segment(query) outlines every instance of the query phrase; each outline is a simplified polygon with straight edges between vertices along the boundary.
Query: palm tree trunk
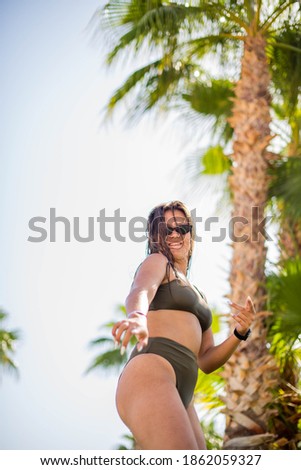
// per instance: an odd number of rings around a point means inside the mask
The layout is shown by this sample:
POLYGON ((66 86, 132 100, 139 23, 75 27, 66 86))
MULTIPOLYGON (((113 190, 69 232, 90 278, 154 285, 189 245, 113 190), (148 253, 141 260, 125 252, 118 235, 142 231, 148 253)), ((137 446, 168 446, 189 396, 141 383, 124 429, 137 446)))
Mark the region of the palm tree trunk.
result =
MULTIPOLYGON (((237 438, 254 435, 263 435, 260 446, 257 441, 257 448, 265 446, 264 441, 272 438, 267 433, 267 425, 270 412, 266 407, 272 400, 271 388, 278 382, 278 369, 267 348, 265 319, 269 312, 264 312, 265 298, 265 268, 266 252, 264 226, 264 212, 267 199, 268 181, 267 169, 269 154, 267 148, 272 138, 270 128, 270 97, 269 90, 270 78, 265 50, 266 44, 264 37, 259 34, 246 38, 242 63, 241 77, 236 86, 233 113, 229 121, 234 130, 233 158, 233 172, 229 181, 233 196, 233 217, 239 217, 233 225, 232 242, 233 254, 230 278, 231 290, 231 300, 244 304, 247 295, 252 296, 258 313, 251 335, 248 341, 242 343, 225 367, 223 374, 226 379, 226 426, 224 444, 226 448, 241 448, 237 438), (232 447, 231 440, 237 446, 232 447)), ((230 325, 233 330, 233 320, 230 325)))

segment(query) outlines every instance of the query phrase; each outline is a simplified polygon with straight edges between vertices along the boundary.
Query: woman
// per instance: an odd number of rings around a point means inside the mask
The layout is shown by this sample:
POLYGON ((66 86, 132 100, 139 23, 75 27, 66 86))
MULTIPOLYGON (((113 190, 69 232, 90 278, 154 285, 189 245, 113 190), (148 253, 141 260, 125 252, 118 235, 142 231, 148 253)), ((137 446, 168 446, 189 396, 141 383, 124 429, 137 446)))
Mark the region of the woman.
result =
POLYGON ((211 326, 212 317, 204 295, 191 285, 187 278, 193 247, 194 230, 190 213, 184 204, 178 201, 174 201, 168 204, 161 204, 151 211, 148 221, 148 255, 138 268, 126 301, 127 319, 118 322, 114 325, 112 333, 116 342, 121 345, 121 355, 125 350, 133 334, 138 341, 119 379, 116 395, 116 404, 120 417, 131 431, 139 447, 144 450, 175 449, 206 449, 205 441, 193 403, 193 394, 197 378, 198 366, 204 373, 209 373, 217 369, 227 361, 243 339, 247 339, 255 312, 251 299, 248 297, 244 307, 233 303, 229 304, 239 312, 235 315, 236 329, 221 345, 215 346, 211 326))

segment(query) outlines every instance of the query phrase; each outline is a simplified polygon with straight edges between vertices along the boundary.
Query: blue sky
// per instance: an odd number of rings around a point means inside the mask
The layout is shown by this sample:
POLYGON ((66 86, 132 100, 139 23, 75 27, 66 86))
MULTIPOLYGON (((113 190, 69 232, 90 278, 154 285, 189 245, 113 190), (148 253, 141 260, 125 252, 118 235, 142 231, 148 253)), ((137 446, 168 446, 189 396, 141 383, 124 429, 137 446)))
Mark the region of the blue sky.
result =
MULTIPOLYGON (((57 242, 30 243, 28 221, 35 216, 49 217, 50 207, 56 208, 56 213, 69 219, 79 216, 81 232, 84 237, 89 217, 96 217, 102 208, 111 216, 117 208, 127 221, 122 230, 126 237, 128 220, 136 215, 145 217, 154 205, 172 199, 182 199, 201 216, 213 216, 214 198, 194 192, 185 178, 183 161, 191 149, 180 136, 178 123, 162 114, 155 122, 147 119, 130 128, 124 126, 122 121, 128 109, 123 105, 112 124, 103 124, 101 111, 115 87, 126 77, 127 67, 120 67, 108 72, 103 67, 103 48, 92 42, 87 26, 100 2, 95 0, 5 0, 0 4, 2 74, 0 78, 2 91, 0 117, 1 132, 0 212, 1 220, 0 247, 1 253, 0 306, 10 314, 7 327, 20 329, 22 338, 16 353, 21 378, 6 375, 0 384, 1 449, 113 449, 127 430, 116 414, 114 399, 117 376, 100 372, 82 376, 94 354, 86 345, 99 333, 99 326, 116 315, 116 305, 123 302, 127 294, 134 271, 145 255, 145 244, 129 240, 102 242, 96 234, 94 242, 80 243, 73 239, 65 244, 62 230, 58 229, 57 242)), ((227 294, 227 276, 229 253, 227 242, 212 244, 206 235, 203 243, 197 245, 191 274, 194 282, 206 293, 211 306, 223 306, 223 295, 227 294)))

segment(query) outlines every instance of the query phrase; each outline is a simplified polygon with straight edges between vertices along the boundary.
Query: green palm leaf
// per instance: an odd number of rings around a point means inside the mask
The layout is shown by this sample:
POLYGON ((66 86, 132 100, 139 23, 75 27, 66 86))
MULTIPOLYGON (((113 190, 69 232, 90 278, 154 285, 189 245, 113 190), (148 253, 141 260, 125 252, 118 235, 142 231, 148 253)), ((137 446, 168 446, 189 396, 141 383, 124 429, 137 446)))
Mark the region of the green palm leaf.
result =
POLYGON ((96 356, 93 360, 88 368, 87 367, 86 374, 93 370, 101 368, 107 370, 114 370, 118 372, 121 368, 126 362, 127 358, 120 355, 120 350, 114 350, 114 344, 112 340, 112 349, 104 352, 96 356))
POLYGON ((201 162, 203 167, 202 174, 213 175, 219 175, 229 171, 231 167, 231 161, 229 157, 224 153, 223 149, 220 145, 216 145, 218 146, 208 148, 201 158, 201 162))
POLYGON ((301 192, 301 157, 290 157, 286 160, 276 164, 271 170, 272 179, 269 192, 269 198, 275 197, 283 202, 283 209, 287 215, 296 220, 301 218, 301 200, 300 196, 301 192))
MULTIPOLYGON (((97 348, 101 350, 92 361, 84 373, 87 374, 96 369, 102 369, 106 371, 111 370, 118 373, 126 363, 129 358, 130 352, 137 341, 135 337, 132 337, 124 355, 121 356, 119 346, 116 350, 114 341, 111 335, 108 336, 111 332, 113 326, 118 320, 113 320, 102 325, 99 329, 103 332, 103 336, 100 336, 90 341, 88 347, 93 349, 97 348)), ((126 316, 126 308, 121 304, 117 306, 117 312, 123 316, 126 316)))
POLYGON ((8 315, 2 310, 0 310, 0 368, 4 371, 10 371, 18 374, 18 368, 12 357, 15 351, 16 342, 20 339, 20 334, 18 330, 13 330, 9 331, 9 330, 3 328, 1 324, 7 319, 8 315))
POLYGON ((267 50, 270 62, 271 71, 273 76, 273 85, 275 88, 275 95, 276 99, 279 98, 279 92, 283 99, 282 101, 286 112, 286 117, 291 116, 295 111, 298 105, 301 88, 301 31, 300 24, 291 26, 287 22, 280 33, 274 35, 271 40, 267 50), (291 49, 280 47, 281 44, 293 47, 295 49, 291 49))
MULTIPOLYGON (((208 416, 208 412, 212 413, 211 414, 211 418, 217 414, 224 405, 220 396, 223 390, 224 386, 224 380, 221 375, 217 372, 209 374, 208 375, 199 370, 197 383, 195 389, 195 401, 200 405, 200 411, 208 416)), ((215 334, 220 332, 222 326, 221 317, 218 312, 214 309, 212 309, 213 318, 212 329, 213 333, 215 334)))
POLYGON ((117 89, 112 96, 107 106, 108 114, 112 112, 118 102, 122 100, 131 90, 139 84, 143 84, 143 81, 147 83, 147 81, 151 76, 156 74, 159 66, 160 66, 161 61, 156 61, 140 69, 135 71, 134 73, 129 76, 122 86, 117 89))
POLYGON ((117 445, 116 450, 134 450, 136 445, 135 439, 134 439, 132 435, 126 435, 128 434, 122 436, 122 438, 126 441, 125 443, 121 443, 117 445))
POLYGON ((301 307, 299 294, 301 283, 301 259, 295 259, 286 261, 281 271, 277 274, 271 274, 267 279, 268 305, 268 309, 275 312, 269 331, 269 338, 271 342, 271 349, 284 367, 287 360, 291 359, 292 354, 297 346, 300 348, 301 329, 301 307))
POLYGON ((182 96, 184 100, 190 104, 191 109, 195 111, 200 118, 206 119, 211 121, 211 128, 213 136, 215 135, 225 143, 229 142, 233 135, 233 131, 227 120, 231 114, 233 105, 231 100, 234 96, 233 83, 227 80, 217 79, 208 79, 205 81, 196 81, 191 83, 186 92, 184 92, 182 96))

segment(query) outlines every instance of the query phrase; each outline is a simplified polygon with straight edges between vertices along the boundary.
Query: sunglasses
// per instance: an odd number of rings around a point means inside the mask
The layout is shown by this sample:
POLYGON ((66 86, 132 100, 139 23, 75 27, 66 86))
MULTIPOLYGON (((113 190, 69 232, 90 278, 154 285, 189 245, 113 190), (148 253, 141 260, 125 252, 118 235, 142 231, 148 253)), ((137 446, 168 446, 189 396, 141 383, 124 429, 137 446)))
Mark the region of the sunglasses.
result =
POLYGON ((175 231, 180 235, 186 235, 187 233, 192 231, 192 226, 189 224, 183 224, 181 225, 180 225, 173 227, 166 225, 166 231, 167 235, 171 235, 173 231, 175 231))

